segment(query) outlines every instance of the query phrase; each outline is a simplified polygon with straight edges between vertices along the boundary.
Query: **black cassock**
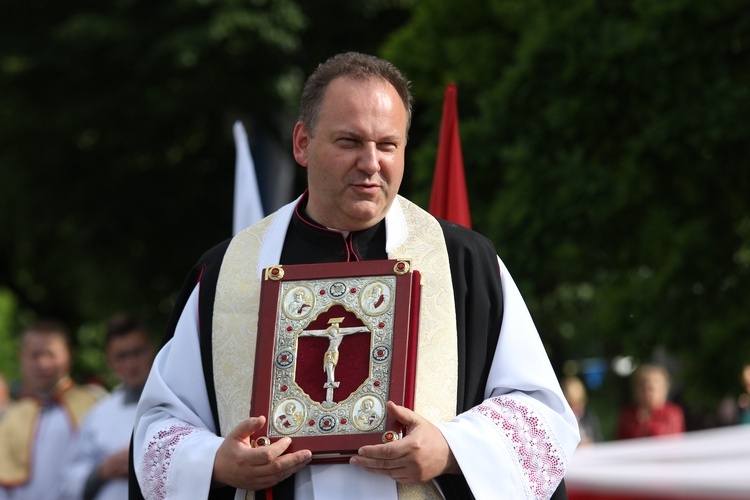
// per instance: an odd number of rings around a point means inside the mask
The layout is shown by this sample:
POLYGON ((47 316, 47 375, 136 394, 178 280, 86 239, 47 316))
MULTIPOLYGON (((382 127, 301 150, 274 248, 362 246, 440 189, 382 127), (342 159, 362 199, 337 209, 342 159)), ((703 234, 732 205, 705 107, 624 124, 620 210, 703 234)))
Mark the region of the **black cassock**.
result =
MULTIPOLYGON (((439 220, 447 245, 456 309, 458 341, 458 368, 457 413, 462 413, 484 401, 484 390, 494 355, 503 317, 503 298, 496 251, 491 241, 478 233, 447 221, 439 220)), ((300 207, 305 203, 304 198, 297 208, 289 226, 280 259, 282 265, 387 259, 385 220, 367 230, 351 232, 346 238, 339 232, 326 229, 308 218, 300 207)), ((189 274, 170 318, 164 340, 164 344, 172 337, 178 320, 191 293, 199 281, 201 285, 199 305, 201 355, 204 374, 213 374, 212 353, 212 324, 214 297, 222 259, 231 240, 227 240, 204 254, 189 274)), ((462 475, 444 475, 436 479, 447 499, 461 500, 474 498, 468 485, 462 475)), ((273 498, 286 500, 294 498, 294 475, 273 488, 273 498)), ((217 434, 221 436, 213 377, 206 376, 205 381, 217 434)), ((234 487, 211 490, 210 499, 234 499, 234 487)), ((143 499, 133 471, 131 455, 130 480, 130 499, 143 499)), ((554 500, 568 499, 563 481, 553 495, 554 500)), ((256 499, 265 499, 265 492, 256 492, 256 499)))

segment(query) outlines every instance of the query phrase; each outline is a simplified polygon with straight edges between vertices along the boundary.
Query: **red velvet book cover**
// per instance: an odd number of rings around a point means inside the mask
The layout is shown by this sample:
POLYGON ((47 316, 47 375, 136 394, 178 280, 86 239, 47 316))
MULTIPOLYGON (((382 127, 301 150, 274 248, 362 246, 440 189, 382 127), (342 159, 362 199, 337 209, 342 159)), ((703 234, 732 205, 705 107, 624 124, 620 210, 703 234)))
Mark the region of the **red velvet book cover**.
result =
POLYGON ((255 445, 264 445, 286 436, 293 438, 289 450, 310 449, 316 462, 346 461, 360 446, 391 441, 402 437, 402 426, 385 411, 387 400, 412 408, 413 404, 420 289, 419 272, 412 269, 409 259, 268 267, 262 282, 251 415, 266 415, 267 423, 255 436, 255 445))

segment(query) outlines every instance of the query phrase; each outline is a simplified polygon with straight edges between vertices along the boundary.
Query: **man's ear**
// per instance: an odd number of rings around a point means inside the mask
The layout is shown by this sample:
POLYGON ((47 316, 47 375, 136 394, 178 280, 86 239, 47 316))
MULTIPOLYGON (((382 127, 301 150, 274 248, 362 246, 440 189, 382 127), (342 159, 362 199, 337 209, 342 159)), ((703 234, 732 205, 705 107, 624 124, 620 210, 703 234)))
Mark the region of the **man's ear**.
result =
POLYGON ((307 129, 301 121, 298 121, 295 126, 293 132, 293 153, 297 163, 304 167, 308 167, 308 156, 307 149, 310 142, 310 135, 307 129))

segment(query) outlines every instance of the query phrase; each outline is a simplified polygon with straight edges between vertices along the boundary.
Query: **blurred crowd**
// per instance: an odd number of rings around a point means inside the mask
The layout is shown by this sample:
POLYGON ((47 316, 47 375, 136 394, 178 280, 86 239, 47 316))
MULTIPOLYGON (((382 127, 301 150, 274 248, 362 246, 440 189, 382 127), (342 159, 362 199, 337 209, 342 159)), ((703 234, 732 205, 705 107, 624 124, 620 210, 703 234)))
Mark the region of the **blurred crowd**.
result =
POLYGON ((120 383, 110 392, 97 384, 79 385, 71 377, 71 338, 68 330, 60 321, 42 320, 28 326, 21 332, 19 355, 21 378, 15 391, 10 390, 8 381, 0 377, 0 500, 91 499, 124 499, 128 497, 127 481, 129 444, 138 400, 147 379, 156 350, 145 325, 132 316, 120 314, 111 318, 107 325, 105 348, 106 362, 120 383))
MULTIPOLYGON (((685 409, 677 402, 673 400, 670 372, 666 367, 658 364, 642 364, 630 376, 631 400, 619 409, 613 438, 617 440, 658 436, 681 433, 687 431, 685 409)), ((605 440, 598 415, 589 407, 587 386, 579 376, 567 376, 561 379, 561 386, 566 397, 578 420, 582 445, 598 442, 605 440)), ((741 367, 739 381, 736 391, 724 397, 715 415, 707 419, 708 426, 720 426, 750 424, 750 361, 741 367)))
MULTIPOLYGON (((129 463, 128 451, 137 403, 149 373, 156 350, 146 326, 131 315, 119 314, 110 319, 106 327, 105 353, 107 364, 120 383, 109 393, 100 385, 78 385, 71 378, 71 341, 69 331, 62 323, 50 320, 38 321, 21 331, 19 355, 21 378, 14 387, 0 375, 0 500, 49 499, 124 499, 128 497, 127 479, 129 463)), ((619 409, 614 439, 639 438, 686 432, 686 421, 684 409, 670 398, 671 381, 668 369, 658 364, 642 364, 630 376, 632 400, 619 409)), ((582 445, 606 440, 598 415, 589 408, 587 385, 579 376, 566 376, 560 380, 564 394, 578 419, 582 445)), ((741 367, 737 390, 722 401, 715 419, 716 425, 750 424, 750 362, 741 367)))

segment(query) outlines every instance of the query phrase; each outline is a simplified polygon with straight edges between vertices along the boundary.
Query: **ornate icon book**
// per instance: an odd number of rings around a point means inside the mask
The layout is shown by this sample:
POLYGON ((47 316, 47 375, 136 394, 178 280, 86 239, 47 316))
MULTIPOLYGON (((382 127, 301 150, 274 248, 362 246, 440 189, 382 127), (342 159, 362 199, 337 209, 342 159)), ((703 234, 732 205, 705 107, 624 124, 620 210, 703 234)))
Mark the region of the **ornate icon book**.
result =
POLYGON ((344 462, 363 445, 393 441, 402 437, 402 425, 385 410, 387 400, 413 409, 420 289, 420 275, 406 258, 361 262, 276 266, 267 267, 262 283, 251 415, 267 415, 266 425, 253 436, 256 447, 266 445, 285 436, 293 438, 289 450, 311 449, 314 462, 344 462))

